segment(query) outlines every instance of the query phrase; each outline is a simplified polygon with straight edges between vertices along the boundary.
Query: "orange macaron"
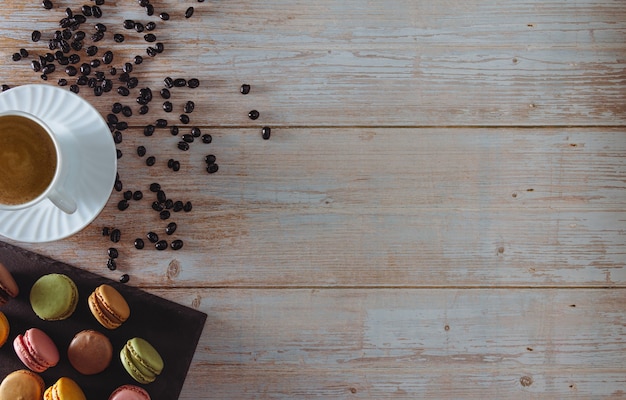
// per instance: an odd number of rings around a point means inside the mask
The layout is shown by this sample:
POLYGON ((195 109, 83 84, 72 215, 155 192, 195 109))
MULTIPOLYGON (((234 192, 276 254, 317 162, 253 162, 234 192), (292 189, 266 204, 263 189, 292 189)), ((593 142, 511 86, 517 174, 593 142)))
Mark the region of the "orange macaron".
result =
POLYGON ((39 375, 28 370, 17 370, 6 376, 0 384, 0 399, 12 399, 35 400, 41 400, 44 394, 45 384, 43 380, 39 375))
POLYGON ((130 309, 128 304, 123 296, 116 289, 111 286, 106 284, 102 284, 95 289, 88 298, 88 304, 91 312, 97 321, 104 327, 111 330, 120 327, 130 316, 130 309))

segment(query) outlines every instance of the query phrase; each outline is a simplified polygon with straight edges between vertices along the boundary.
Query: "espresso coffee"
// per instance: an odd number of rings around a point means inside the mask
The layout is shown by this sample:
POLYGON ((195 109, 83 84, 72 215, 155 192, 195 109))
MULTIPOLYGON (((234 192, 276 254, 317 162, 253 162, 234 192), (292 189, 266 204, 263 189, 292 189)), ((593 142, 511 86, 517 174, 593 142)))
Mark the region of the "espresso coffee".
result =
POLYGON ((0 203, 7 205, 17 205, 26 203, 36 198, 47 189, 54 177, 57 165, 56 149, 54 143, 45 129, 38 123, 26 117, 18 115, 5 115, 0 117, 0 203))

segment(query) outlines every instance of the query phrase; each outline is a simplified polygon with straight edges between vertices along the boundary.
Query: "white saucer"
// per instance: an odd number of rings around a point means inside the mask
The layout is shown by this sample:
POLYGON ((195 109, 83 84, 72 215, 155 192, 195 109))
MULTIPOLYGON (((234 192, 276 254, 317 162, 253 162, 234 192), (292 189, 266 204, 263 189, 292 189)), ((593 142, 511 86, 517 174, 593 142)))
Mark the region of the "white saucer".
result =
POLYGON ((77 211, 72 214, 66 214, 46 199, 31 208, 17 211, 0 211, 0 235, 14 240, 26 242, 47 242, 65 238, 81 230, 93 221, 102 210, 110 197, 116 176, 117 168, 116 149, 109 128, 98 111, 86 101, 77 95, 67 90, 52 86, 39 84, 16 87, 4 92, 0 93, 0 110, 19 110, 33 114, 45 122, 57 135, 59 141, 75 141, 76 153, 69 161, 71 165, 66 187, 68 193, 77 201, 77 211))

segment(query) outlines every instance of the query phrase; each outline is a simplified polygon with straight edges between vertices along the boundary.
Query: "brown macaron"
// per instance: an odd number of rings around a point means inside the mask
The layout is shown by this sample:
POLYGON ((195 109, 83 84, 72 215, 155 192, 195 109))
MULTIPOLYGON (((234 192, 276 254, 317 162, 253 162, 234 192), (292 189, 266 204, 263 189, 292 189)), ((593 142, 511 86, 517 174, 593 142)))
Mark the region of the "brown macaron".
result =
POLYGON ((79 372, 84 375, 93 375, 104 371, 110 364, 112 358, 113 350, 112 345, 108 337, 101 333, 93 330, 83 330, 75 335, 69 345, 67 353, 70 364, 79 372))
POLYGON ((0 264, 0 306, 8 302, 10 298, 14 298, 19 294, 19 289, 17 284, 10 272, 1 262, 0 264))
POLYGON ((97 321, 103 326, 108 329, 115 329, 122 325, 130 316, 130 309, 128 304, 124 298, 116 289, 109 285, 103 284, 96 288, 88 298, 88 304, 91 312, 97 321))

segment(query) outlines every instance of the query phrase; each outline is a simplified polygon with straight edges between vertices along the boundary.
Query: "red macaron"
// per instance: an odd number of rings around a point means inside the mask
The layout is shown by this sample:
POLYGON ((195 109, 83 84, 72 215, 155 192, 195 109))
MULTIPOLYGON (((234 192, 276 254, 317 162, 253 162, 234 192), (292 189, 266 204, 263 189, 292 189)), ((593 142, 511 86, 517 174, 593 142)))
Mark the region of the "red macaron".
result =
POLYGON ((56 366, 59 361, 60 357, 57 346, 47 334, 38 328, 31 328, 22 335, 18 335, 13 342, 14 349, 17 355, 27 368, 35 372, 45 372, 48 368, 56 366))

